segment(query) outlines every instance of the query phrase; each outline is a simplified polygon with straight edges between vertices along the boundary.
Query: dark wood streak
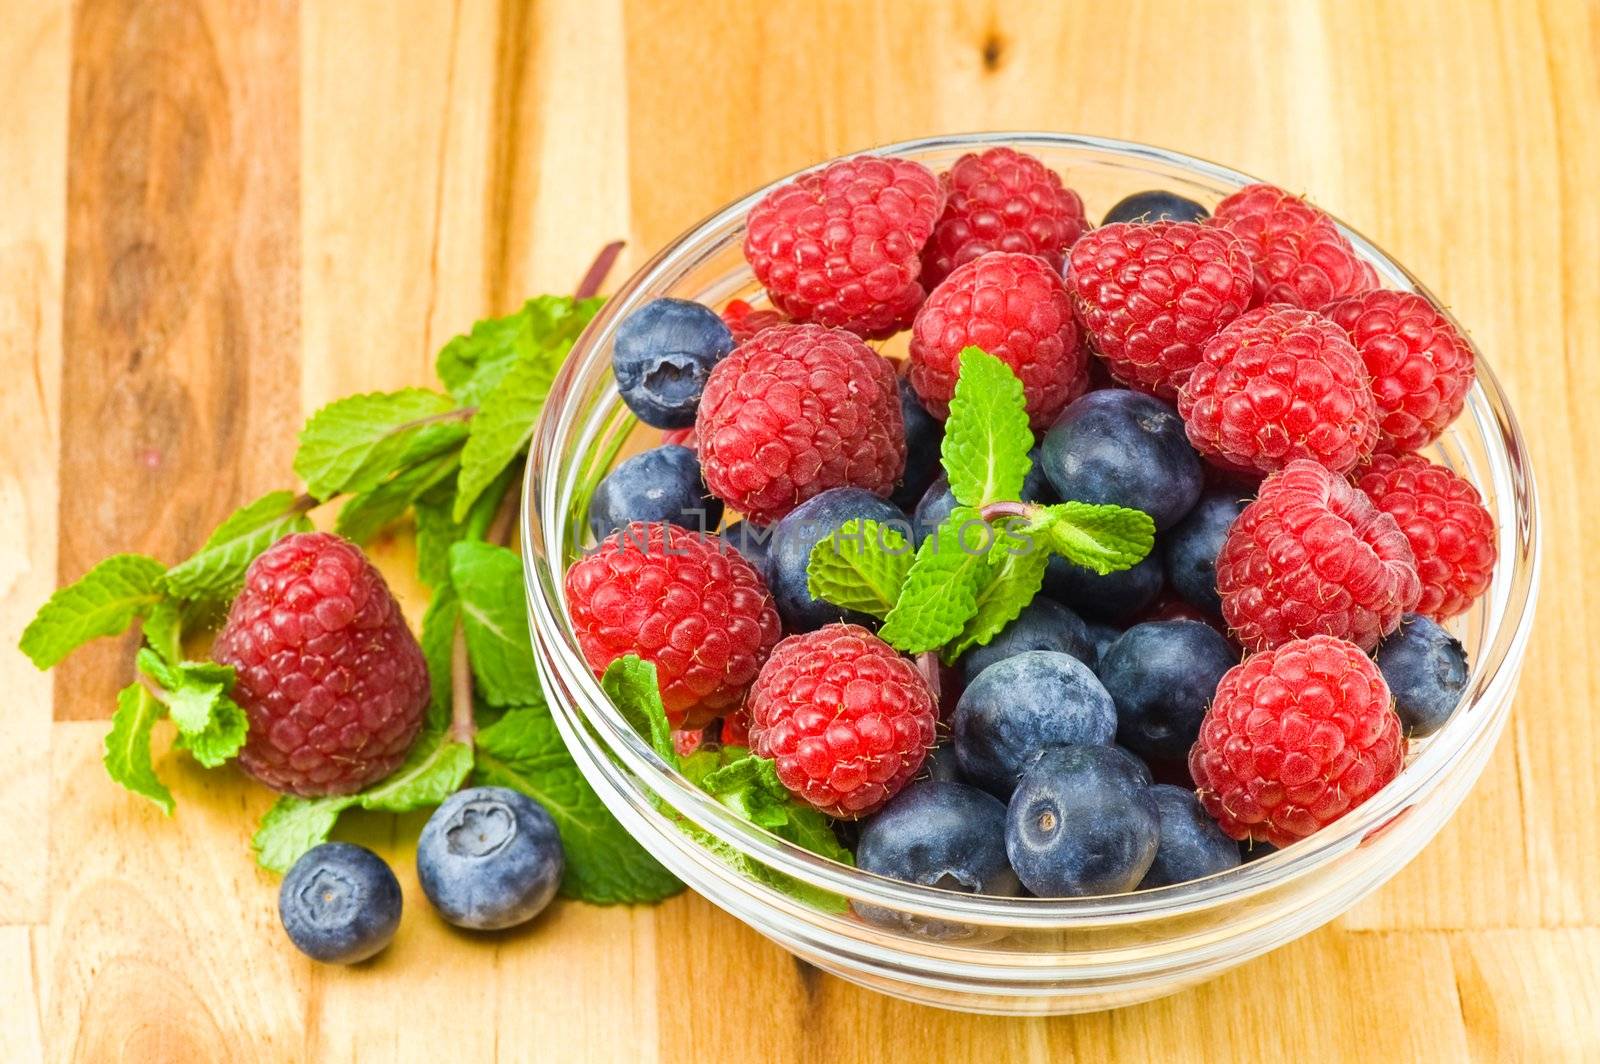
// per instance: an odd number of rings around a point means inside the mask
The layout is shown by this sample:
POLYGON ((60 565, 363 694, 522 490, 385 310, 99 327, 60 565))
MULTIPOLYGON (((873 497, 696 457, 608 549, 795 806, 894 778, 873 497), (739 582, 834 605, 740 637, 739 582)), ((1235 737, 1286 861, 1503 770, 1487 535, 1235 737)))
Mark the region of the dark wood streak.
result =
MULTIPOLYGON (((80 0, 74 15, 64 296, 59 577, 71 581, 108 553, 136 549, 170 563, 189 553, 231 508, 286 479, 299 404, 298 17, 295 0, 80 0)), ((57 719, 105 717, 131 672, 130 638, 89 647, 56 672, 57 719)))

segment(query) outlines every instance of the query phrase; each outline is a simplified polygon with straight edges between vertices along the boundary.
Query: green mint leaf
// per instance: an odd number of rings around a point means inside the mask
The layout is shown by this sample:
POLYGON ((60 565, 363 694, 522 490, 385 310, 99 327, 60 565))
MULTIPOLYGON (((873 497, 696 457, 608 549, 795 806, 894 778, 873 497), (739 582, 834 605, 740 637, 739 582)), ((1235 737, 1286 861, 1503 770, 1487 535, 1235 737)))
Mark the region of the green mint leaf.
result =
POLYGON ((162 713, 161 704, 137 681, 119 692, 117 708, 112 720, 112 727, 105 740, 104 763, 110 777, 130 791, 148 798, 162 808, 163 812, 170 816, 174 806, 173 795, 154 773, 150 746, 153 726, 162 713))
POLYGON ((947 646, 943 655, 947 663, 952 663, 973 646, 986 645, 1030 603, 1040 590, 1051 553, 1042 545, 1006 526, 996 524, 996 545, 989 555, 989 563, 975 597, 976 609, 954 641, 947 646))
POLYGON ((434 420, 457 409, 451 398, 426 389, 412 388, 390 393, 368 393, 340 399, 318 410, 302 429, 293 469, 306 483, 308 492, 321 501, 341 492, 356 493, 370 491, 404 467, 456 446, 468 431, 462 420, 434 420))
POLYGON ((312 525, 293 492, 284 490, 270 493, 235 511, 212 534, 197 553, 167 571, 166 580, 170 593, 182 599, 224 601, 232 597, 241 586, 250 563, 279 539, 292 533, 311 531, 312 525))
POLYGON ((1153 547, 1155 530, 1152 518, 1144 512, 1124 507, 1070 501, 1045 508, 1023 529, 1043 547, 1101 575, 1130 568, 1144 559, 1153 547))
POLYGON ((179 730, 175 745, 188 750, 204 767, 214 768, 236 755, 247 736, 247 717, 230 695, 235 671, 229 666, 207 661, 170 661, 151 648, 143 648, 135 655, 138 669, 157 683, 165 692, 167 713, 179 730))
POLYGON ((418 498, 413 505, 416 538, 418 577, 431 588, 443 587, 449 580, 449 550, 453 544, 464 539, 483 539, 507 490, 519 470, 512 464, 478 498, 463 521, 457 522, 453 515, 456 487, 454 480, 439 484, 418 498))
POLYGON ((611 662, 602 677, 602 687, 628 722, 671 767, 679 764, 658 685, 655 665, 630 654, 611 662))
POLYGON ((438 485, 448 481, 458 473, 460 460, 458 451, 449 450, 417 463, 368 491, 352 496, 341 508, 335 522, 334 531, 358 543, 366 543, 386 527, 401 518, 417 499, 438 485))
POLYGON ((140 616, 148 615, 164 599, 164 567, 154 559, 138 554, 118 554, 103 560, 77 581, 56 591, 26 627, 19 642, 20 649, 40 669, 52 668, 74 650, 96 638, 121 634, 140 616))
POLYGON ((973 507, 960 506, 921 544, 894 608, 889 613, 878 635, 897 649, 913 654, 938 648, 959 635, 970 618, 977 612, 977 594, 989 566, 988 554, 995 533, 973 507))
POLYGON ((328 840, 341 813, 355 803, 352 797, 303 798, 285 795, 279 798, 263 816, 251 840, 258 865, 279 874, 286 874, 305 853, 328 840))
POLYGON ((218 767, 237 755, 246 740, 248 732, 248 721, 243 709, 226 693, 219 693, 213 698, 208 711, 208 723, 203 729, 190 735, 180 731, 175 740, 177 748, 188 750, 198 763, 207 768, 218 767))
POLYGON ((563 895, 598 904, 654 902, 679 891, 682 885, 637 843, 612 816, 572 762, 549 710, 541 706, 510 708, 499 721, 477 733, 478 764, 474 779, 477 784, 509 787, 525 793, 545 807, 556 821, 566 855, 566 871, 561 888, 563 895))
POLYGON ((428 667, 431 687, 431 699, 428 713, 429 725, 444 728, 452 714, 452 693, 453 647, 456 624, 460 618, 460 602, 452 586, 445 582, 434 594, 422 618, 419 639, 428 667))
POLYGON ((749 755, 709 774, 701 782, 702 788, 749 821, 785 839, 822 856, 853 866, 853 856, 837 839, 826 816, 795 799, 778 778, 774 764, 770 759, 749 755))
POLYGON ((807 566, 808 590, 812 596, 846 608, 882 618, 893 608, 912 564, 914 552, 904 535, 894 528, 869 519, 856 518, 846 522, 837 532, 818 541, 811 550, 807 566))
POLYGON ((570 297, 547 295, 530 300, 514 314, 477 322, 469 334, 455 337, 440 350, 435 367, 450 394, 461 403, 475 405, 487 397, 513 365, 544 350, 571 346, 605 300, 600 297, 576 301, 570 297))
POLYGON ((474 418, 462 455, 453 515, 457 521, 463 520, 485 489, 499 478, 526 446, 555 376, 560 361, 553 358, 532 358, 516 364, 484 400, 474 418))
POLYGON ((494 706, 527 705, 544 701, 533 654, 520 558, 512 550, 480 541, 463 540, 450 549, 450 582, 460 602, 460 611, 477 690, 487 702, 494 706))
POLYGON ((968 347, 959 354, 959 373, 941 446, 942 462, 957 502, 977 508, 992 502, 1019 500, 1025 477, 1031 466, 1029 451, 1033 444, 1022 383, 1004 362, 976 347, 968 347))
POLYGON ((176 662, 182 660, 183 612, 176 599, 164 598, 150 609, 142 624, 142 633, 148 644, 167 661, 176 662))

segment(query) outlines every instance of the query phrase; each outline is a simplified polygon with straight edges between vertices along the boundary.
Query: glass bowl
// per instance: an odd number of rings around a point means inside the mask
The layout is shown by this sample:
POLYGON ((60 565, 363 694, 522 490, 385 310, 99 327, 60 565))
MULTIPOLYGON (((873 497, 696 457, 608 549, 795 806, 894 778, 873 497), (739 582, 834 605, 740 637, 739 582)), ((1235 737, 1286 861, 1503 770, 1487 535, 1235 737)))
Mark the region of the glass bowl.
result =
MULTIPOLYGON (((1501 556, 1488 593, 1452 627, 1470 651, 1471 677, 1462 704, 1442 731, 1415 746, 1401 775, 1372 799, 1308 840, 1202 880, 1133 894, 1066 900, 977 897, 885 879, 818 857, 742 820, 669 768, 609 702, 574 641, 565 606, 562 575, 583 542, 584 513, 593 483, 625 450, 657 443, 656 430, 639 427, 620 402, 609 366, 617 326, 644 302, 667 294, 719 306, 731 297, 765 303, 740 251, 745 215, 765 188, 727 206, 667 246, 626 283, 584 333, 553 387, 531 444, 521 525, 528 601, 540 674, 561 732, 586 778, 629 832, 691 888, 804 960, 853 982, 913 1001, 980 1013, 1047 1014, 1109 1009, 1179 990, 1290 941, 1336 917, 1398 872, 1436 834, 1478 778, 1506 722, 1529 634, 1537 585, 1539 543, 1534 483, 1527 452, 1505 395, 1482 355, 1465 413, 1430 454, 1474 481, 1497 523, 1501 556), (720 853, 707 848, 684 829, 691 826, 721 842, 720 853), (816 891, 780 889, 797 881, 816 891)), ((1253 179, 1234 170, 1158 148, 1098 138, 1044 133, 993 133, 913 140, 879 149, 942 170, 968 151, 1009 144, 1037 155, 1083 195, 1093 219, 1126 194, 1149 188, 1168 188, 1210 205, 1253 179)), ((1389 287, 1427 293, 1411 275, 1360 234, 1343 229, 1389 287)))

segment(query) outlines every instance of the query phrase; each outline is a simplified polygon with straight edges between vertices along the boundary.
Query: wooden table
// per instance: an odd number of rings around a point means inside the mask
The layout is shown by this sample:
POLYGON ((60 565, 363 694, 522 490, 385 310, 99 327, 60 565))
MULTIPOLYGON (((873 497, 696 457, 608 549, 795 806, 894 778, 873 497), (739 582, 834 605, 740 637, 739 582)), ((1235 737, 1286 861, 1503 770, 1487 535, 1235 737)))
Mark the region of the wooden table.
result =
POLYGON ((109 784, 97 761, 113 692, 128 676, 129 645, 106 641, 51 677, 0 649, 0 1060, 319 1060, 356 1059, 732 1060, 1476 1059, 1600 1058, 1600 681, 1600 553, 1594 550, 1600 460, 1600 10, 1593 2, 979 3, 699 3, 626 0, 2 0, 0 21, 0 643, 8 649, 49 589, 116 549, 180 558, 236 503, 288 482, 294 433, 304 413, 336 395, 427 382, 435 349, 474 320, 543 290, 566 291, 601 243, 625 235, 628 265, 733 195, 822 157, 918 134, 979 129, 1060 129, 1143 140, 1217 159, 1304 191, 1376 237, 1441 293, 1492 357, 1528 432, 1546 505, 1543 614, 1512 724, 1480 786, 1441 837, 1394 882, 1330 927, 1193 992, 1116 1013, 1035 1022, 974 1018, 909 1007, 814 973, 695 896, 632 911, 561 904, 529 931, 485 940, 455 934, 425 913, 408 858, 420 818, 354 818, 348 834, 394 859, 411 911, 388 954, 358 972, 312 966, 288 948, 276 924, 276 881, 253 867, 245 840, 268 795, 231 772, 206 774, 171 756, 157 762, 180 802, 174 820, 109 784))

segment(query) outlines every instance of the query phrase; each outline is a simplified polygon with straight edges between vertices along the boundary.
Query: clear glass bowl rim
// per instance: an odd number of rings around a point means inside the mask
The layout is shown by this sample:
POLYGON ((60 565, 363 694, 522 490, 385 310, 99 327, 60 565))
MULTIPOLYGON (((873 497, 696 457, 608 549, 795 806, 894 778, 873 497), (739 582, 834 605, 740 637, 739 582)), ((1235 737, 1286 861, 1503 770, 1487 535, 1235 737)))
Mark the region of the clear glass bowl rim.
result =
MULTIPOLYGON (((653 292, 706 249, 739 232, 750 207, 792 173, 740 198, 693 226, 662 249, 615 293, 576 344, 552 387, 531 441, 520 522, 530 622, 556 660, 547 662, 582 699, 576 708, 613 758, 645 788, 732 847, 782 873, 864 904, 916 912, 932 918, 1022 929, 1056 930, 1166 918, 1236 902, 1322 868, 1410 806, 1482 735, 1499 730, 1531 629, 1538 586, 1540 543, 1535 484, 1522 434, 1501 385, 1466 330, 1477 357, 1477 379, 1463 416, 1473 418, 1483 436, 1499 510, 1494 514, 1501 542, 1500 564, 1515 563, 1504 597, 1472 666, 1465 705, 1381 793, 1307 840, 1234 869, 1189 883, 1119 895, 1072 899, 1004 898, 968 895, 884 878, 821 858, 743 820, 672 770, 611 704, 577 647, 566 613, 564 583, 546 559, 559 558, 565 541, 561 475, 552 465, 587 396, 572 394, 587 369, 609 354, 610 336, 639 293, 653 292)), ((853 155, 978 150, 997 145, 1086 150, 1108 158, 1155 162, 1225 186, 1239 187, 1259 180, 1240 171, 1168 149, 1109 138, 1037 131, 945 135, 891 143, 853 155)), ((1418 279, 1360 233, 1336 219, 1341 230, 1391 286, 1417 291, 1443 307, 1418 279)), ((827 165, 828 159, 795 172, 802 173, 827 165)))

